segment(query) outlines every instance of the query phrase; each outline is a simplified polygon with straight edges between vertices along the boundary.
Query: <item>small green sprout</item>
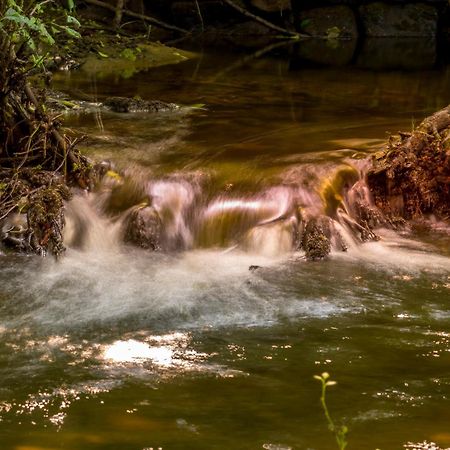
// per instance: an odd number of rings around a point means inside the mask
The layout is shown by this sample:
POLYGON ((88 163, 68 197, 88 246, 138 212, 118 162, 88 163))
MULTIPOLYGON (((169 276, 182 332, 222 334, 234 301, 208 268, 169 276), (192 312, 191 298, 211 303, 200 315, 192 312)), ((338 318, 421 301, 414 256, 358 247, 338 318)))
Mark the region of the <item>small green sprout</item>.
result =
POLYGON ((321 383, 321 395, 320 399, 321 403, 328 425, 329 430, 334 434, 339 450, 345 450, 348 443, 346 437, 348 433, 348 427, 344 425, 337 427, 332 419, 327 406, 326 401, 326 391, 327 387, 333 386, 337 384, 337 381, 330 380, 330 376, 328 372, 324 372, 320 375, 316 375, 313 377, 321 383))

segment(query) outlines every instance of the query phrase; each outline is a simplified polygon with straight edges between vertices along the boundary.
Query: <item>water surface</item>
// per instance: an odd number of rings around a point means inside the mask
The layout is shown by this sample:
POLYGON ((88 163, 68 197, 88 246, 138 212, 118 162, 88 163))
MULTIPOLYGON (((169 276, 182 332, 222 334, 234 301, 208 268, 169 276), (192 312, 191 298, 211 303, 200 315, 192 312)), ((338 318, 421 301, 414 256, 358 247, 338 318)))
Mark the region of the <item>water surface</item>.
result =
MULTIPOLYGON (((444 447, 449 445, 450 347, 450 267, 448 238, 431 235, 398 235, 384 229, 380 241, 353 246, 345 253, 334 251, 327 261, 306 262, 300 252, 248 249, 227 244, 188 246, 185 250, 151 253, 119 243, 113 223, 95 209, 96 202, 82 196, 70 207, 82 212, 90 225, 84 245, 70 247, 65 258, 58 262, 23 256, 3 256, 0 277, 0 448, 7 450, 259 449, 336 449, 319 404, 320 388, 313 375, 328 371, 339 383, 329 391, 329 406, 336 421, 350 426, 349 449, 399 449, 408 441, 433 440, 444 447)), ((335 68, 302 67, 296 59, 270 54, 251 60, 223 52, 207 52, 196 60, 135 75, 129 79, 88 79, 78 72, 58 78, 58 88, 97 100, 109 95, 136 95, 189 105, 203 103, 205 109, 185 110, 173 115, 91 113, 67 118, 71 127, 94 137, 86 146, 91 156, 112 160, 119 169, 132 166, 150 180, 175 182, 198 180, 205 199, 258 199, 271 188, 290 185, 311 173, 319 179, 343 164, 355 164, 381 144, 389 131, 408 130, 423 117, 450 102, 447 67, 416 70, 374 70, 359 64, 335 68)))

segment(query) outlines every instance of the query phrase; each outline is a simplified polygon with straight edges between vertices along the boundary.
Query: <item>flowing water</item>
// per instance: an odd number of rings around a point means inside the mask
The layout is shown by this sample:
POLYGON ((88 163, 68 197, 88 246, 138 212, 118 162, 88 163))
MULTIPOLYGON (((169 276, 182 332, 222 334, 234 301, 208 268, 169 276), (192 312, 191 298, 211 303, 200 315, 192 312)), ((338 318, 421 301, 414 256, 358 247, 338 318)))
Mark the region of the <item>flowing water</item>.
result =
POLYGON ((363 158, 381 146, 387 131, 408 130, 423 117, 450 102, 450 73, 446 65, 419 70, 368 68, 366 63, 334 68, 305 65, 299 55, 268 54, 258 59, 211 51, 192 61, 122 78, 89 79, 80 72, 58 77, 57 87, 96 102, 109 95, 137 95, 190 105, 202 103, 205 108, 184 108, 172 114, 118 114, 95 111, 66 118, 70 126, 91 136, 85 148, 94 158, 109 160, 124 178, 112 173, 94 194, 78 193, 67 206, 66 255, 61 261, 22 256, 2 256, 0 299, 0 450, 294 449, 336 449, 319 404, 320 386, 312 377, 327 370, 339 383, 328 391, 329 406, 335 420, 350 427, 349 449, 399 449, 408 441, 434 440, 443 447, 450 446, 450 312, 450 257, 448 233, 399 234, 380 229, 380 240, 361 244, 349 227, 352 194, 346 189, 365 171, 363 158), (342 252, 336 240, 328 260, 307 262, 294 243, 299 207, 304 214, 330 213, 335 219, 335 235, 344 238, 349 250, 342 252), (151 203, 162 219, 161 252, 151 252, 122 243, 126 218, 144 200, 151 203), (344 200, 334 196, 337 191, 346 193, 344 200))

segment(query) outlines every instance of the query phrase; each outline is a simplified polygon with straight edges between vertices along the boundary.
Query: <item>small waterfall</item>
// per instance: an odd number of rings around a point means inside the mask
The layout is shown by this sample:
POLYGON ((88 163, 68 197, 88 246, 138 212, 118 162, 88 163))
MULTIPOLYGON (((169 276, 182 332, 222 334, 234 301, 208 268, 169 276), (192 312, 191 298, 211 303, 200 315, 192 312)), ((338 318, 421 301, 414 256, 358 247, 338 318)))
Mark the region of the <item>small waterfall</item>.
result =
POLYGON ((96 197, 85 193, 75 196, 68 204, 66 208, 66 225, 64 235, 65 244, 69 247, 92 251, 115 251, 119 246, 121 241, 122 219, 113 221, 101 212, 96 197))
POLYGON ((314 245, 314 239, 325 241, 323 250, 343 250, 357 246, 361 241, 376 237, 360 219, 362 206, 372 208, 370 195, 358 168, 346 164, 333 167, 307 167, 302 170, 291 171, 280 176, 279 182, 272 185, 255 187, 254 192, 236 192, 225 189, 204 173, 174 174, 156 179, 151 175, 129 169, 123 176, 109 171, 96 192, 76 195, 67 207, 65 240, 68 246, 91 250, 116 248, 126 240, 143 247, 169 251, 202 248, 239 248, 244 251, 267 256, 277 256, 314 245), (128 238, 131 232, 133 239, 128 238))

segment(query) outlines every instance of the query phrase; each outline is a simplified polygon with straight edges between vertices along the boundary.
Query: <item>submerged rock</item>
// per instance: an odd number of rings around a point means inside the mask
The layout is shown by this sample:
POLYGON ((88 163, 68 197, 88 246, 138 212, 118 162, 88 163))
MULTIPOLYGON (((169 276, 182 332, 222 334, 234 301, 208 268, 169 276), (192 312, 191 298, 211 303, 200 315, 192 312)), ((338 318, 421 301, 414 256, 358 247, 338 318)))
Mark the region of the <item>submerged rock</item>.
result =
POLYGON ((146 249, 155 251, 161 249, 161 240, 162 222, 155 208, 151 206, 140 206, 131 213, 126 226, 125 235, 125 241, 146 249))
POLYGON ((125 113, 148 112, 148 113, 167 112, 178 110, 179 106, 173 103, 168 103, 157 100, 153 100, 149 101, 138 98, 116 97, 108 97, 103 103, 103 105, 114 112, 125 113))
POLYGON ((402 5, 379 2, 375 2, 364 5, 360 7, 360 15, 366 35, 372 37, 407 37, 436 36, 437 32, 438 18, 438 13, 436 8, 430 5, 419 3, 413 3, 402 5))

